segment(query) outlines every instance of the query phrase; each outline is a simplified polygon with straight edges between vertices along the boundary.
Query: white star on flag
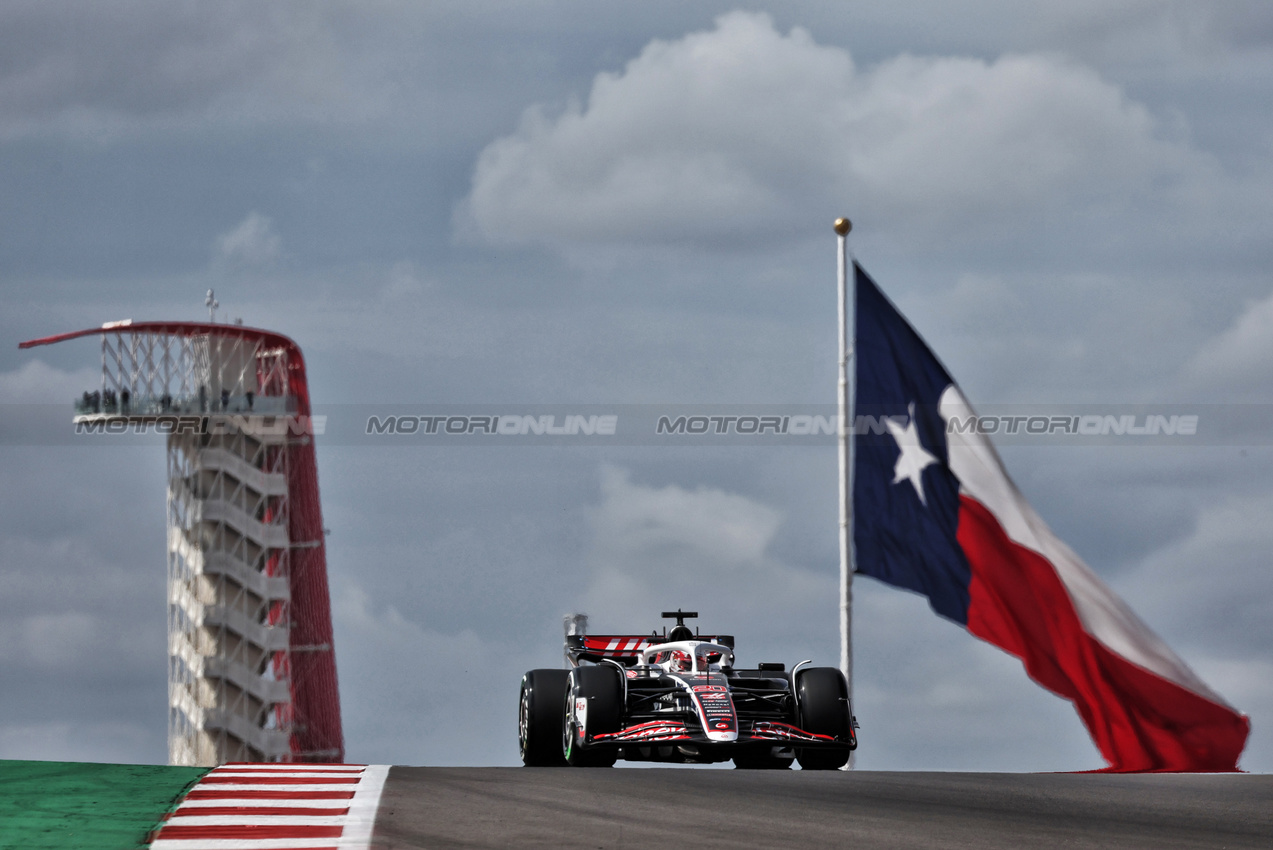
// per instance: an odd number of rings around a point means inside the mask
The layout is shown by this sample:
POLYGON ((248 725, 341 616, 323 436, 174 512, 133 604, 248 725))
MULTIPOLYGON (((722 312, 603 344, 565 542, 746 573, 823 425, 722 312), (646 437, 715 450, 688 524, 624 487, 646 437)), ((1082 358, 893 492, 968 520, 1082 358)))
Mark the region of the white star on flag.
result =
POLYGON ((893 485, 909 478, 921 502, 926 508, 926 499, 922 484, 922 470, 937 461, 936 457, 922 446, 915 426, 914 402, 908 407, 909 421, 905 429, 898 425, 890 418, 885 419, 888 428, 899 448, 900 453, 895 465, 893 485))

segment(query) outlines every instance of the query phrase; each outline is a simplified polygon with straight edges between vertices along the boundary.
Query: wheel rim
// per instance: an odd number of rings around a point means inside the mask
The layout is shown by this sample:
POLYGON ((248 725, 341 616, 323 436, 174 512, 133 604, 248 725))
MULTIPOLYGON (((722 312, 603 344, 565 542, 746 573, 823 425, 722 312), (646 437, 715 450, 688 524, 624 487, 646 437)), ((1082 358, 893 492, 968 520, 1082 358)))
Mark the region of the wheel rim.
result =
POLYGON ((527 756, 528 748, 528 741, 530 720, 529 715, 529 691, 524 685, 521 694, 519 709, 519 750, 521 757, 525 760, 527 756))
POLYGON ((573 715, 573 708, 574 696, 573 681, 568 686, 564 717, 562 726, 563 730, 563 755, 568 762, 572 752, 575 734, 573 715))

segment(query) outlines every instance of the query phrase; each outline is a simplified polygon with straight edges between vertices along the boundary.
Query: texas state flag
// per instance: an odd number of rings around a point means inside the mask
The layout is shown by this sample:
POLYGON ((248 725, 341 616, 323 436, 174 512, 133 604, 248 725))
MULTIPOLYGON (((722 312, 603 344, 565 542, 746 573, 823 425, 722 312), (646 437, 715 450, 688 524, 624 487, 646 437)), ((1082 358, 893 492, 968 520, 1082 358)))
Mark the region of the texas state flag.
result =
POLYGON ((1020 658, 1032 680, 1074 703, 1097 746, 1113 771, 1233 771, 1250 729, 1248 719, 1205 685, 1044 523, 1013 484, 989 440, 970 429, 947 427, 953 418, 963 424, 973 412, 956 384, 928 347, 856 262, 856 400, 858 417, 874 417, 879 429, 856 436, 853 485, 854 535, 857 571, 927 596, 936 612, 966 627, 973 634, 1020 658))

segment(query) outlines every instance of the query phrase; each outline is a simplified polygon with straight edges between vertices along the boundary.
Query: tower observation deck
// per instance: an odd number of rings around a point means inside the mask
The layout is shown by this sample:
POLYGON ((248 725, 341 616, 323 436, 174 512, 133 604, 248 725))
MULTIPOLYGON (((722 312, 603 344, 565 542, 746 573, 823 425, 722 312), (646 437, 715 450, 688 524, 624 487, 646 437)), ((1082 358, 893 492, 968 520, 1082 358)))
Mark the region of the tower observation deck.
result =
POLYGON ((341 762, 344 755, 321 512, 309 395, 302 352, 291 339, 270 331, 216 323, 127 321, 21 343, 27 348, 95 335, 101 336, 102 388, 84 394, 74 407, 77 428, 90 431, 138 425, 167 434, 168 742, 171 765, 214 765, 232 761, 341 762))

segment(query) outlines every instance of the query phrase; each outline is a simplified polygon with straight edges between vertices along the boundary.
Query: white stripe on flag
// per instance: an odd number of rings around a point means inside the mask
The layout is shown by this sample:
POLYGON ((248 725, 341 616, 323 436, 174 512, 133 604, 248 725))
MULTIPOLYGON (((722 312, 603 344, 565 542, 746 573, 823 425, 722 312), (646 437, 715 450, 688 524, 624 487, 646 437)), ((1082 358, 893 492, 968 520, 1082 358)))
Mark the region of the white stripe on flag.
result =
MULTIPOLYGON (((1079 557, 1053 533, 1012 482, 987 436, 975 433, 954 432, 947 427, 949 465, 952 473, 960 480, 961 491, 980 503, 993 514, 1011 540, 1045 558, 1054 568, 1071 599, 1086 631, 1116 654, 1219 705, 1229 707, 1226 701, 1210 689, 1128 606, 1115 596, 1079 557)), ((954 383, 946 388, 939 401, 939 414, 947 423, 956 416, 962 421, 976 414, 954 383)))

